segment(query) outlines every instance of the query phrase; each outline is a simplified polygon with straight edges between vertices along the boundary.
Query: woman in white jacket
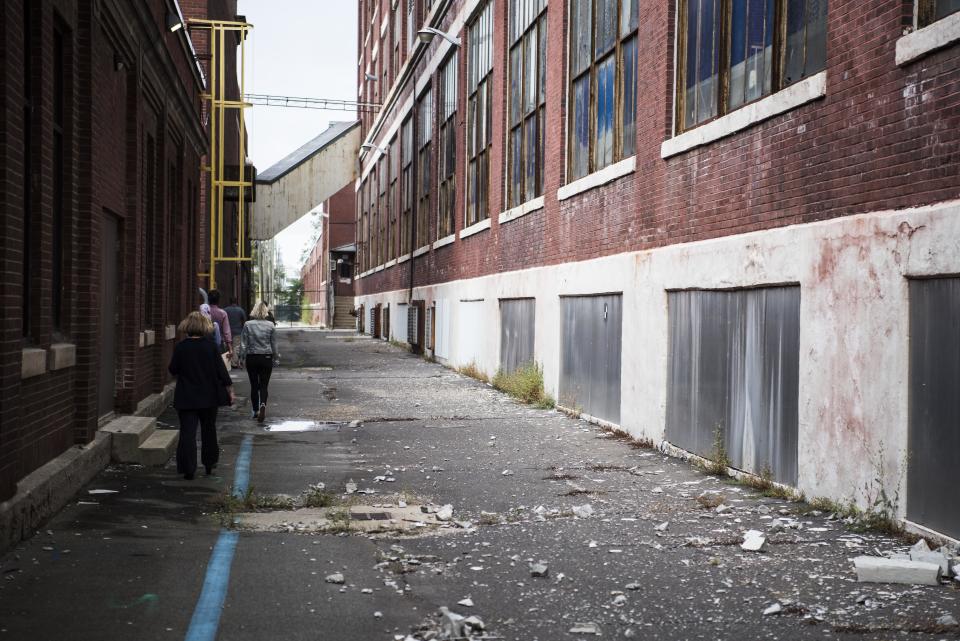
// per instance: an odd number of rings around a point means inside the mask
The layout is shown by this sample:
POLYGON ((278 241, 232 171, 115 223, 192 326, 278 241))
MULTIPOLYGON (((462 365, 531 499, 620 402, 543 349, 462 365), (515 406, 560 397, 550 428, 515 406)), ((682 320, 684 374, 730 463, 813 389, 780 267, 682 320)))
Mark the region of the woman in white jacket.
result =
POLYGON ((248 374, 250 385, 250 397, 252 409, 252 417, 262 423, 265 419, 269 382, 273 367, 278 358, 275 324, 269 319, 270 311, 264 301, 258 301, 251 312, 249 320, 244 324, 240 339, 240 358, 248 374))

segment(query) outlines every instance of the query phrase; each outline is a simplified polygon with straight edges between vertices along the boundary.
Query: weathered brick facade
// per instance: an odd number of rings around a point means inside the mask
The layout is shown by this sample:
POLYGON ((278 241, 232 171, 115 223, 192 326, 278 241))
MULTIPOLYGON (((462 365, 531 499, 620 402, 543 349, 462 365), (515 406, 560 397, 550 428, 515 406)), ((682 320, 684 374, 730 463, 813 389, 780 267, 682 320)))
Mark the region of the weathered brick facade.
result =
POLYGON ((337 296, 353 297, 353 260, 354 254, 355 226, 356 197, 353 185, 348 185, 324 202, 320 234, 301 270, 301 275, 309 317, 302 318, 304 322, 325 326, 331 324, 333 312, 330 302, 337 296), (344 273, 349 273, 348 277, 341 277, 336 273, 331 273, 331 260, 335 265, 337 260, 343 260, 349 264, 344 273), (339 248, 345 248, 344 252, 333 252, 339 248))
MULTIPOLYGON (((946 201, 960 196, 960 91, 960 52, 956 43, 903 66, 895 63, 896 42, 913 19, 913 0, 829 4, 825 96, 716 141, 663 160, 660 144, 671 137, 673 122, 674 1, 640 2, 636 170, 626 176, 563 201, 555 196, 565 181, 567 98, 567 2, 549 1, 548 18, 544 208, 515 221, 498 225, 497 214, 504 210, 507 1, 494 1, 493 134, 490 179, 490 230, 451 243, 416 259, 414 283, 420 285, 566 262, 873 211, 946 201)), ((388 74, 389 86, 365 80, 365 72, 382 77, 381 64, 393 69, 392 21, 380 35, 385 15, 393 20, 390 0, 367 0, 360 3, 358 85, 367 89, 358 99, 386 103, 381 114, 362 114, 363 137, 381 146, 392 141, 385 133, 406 115, 415 88, 430 82, 437 91, 437 74, 423 75, 441 42, 440 37, 408 54, 406 28, 401 29, 401 79, 388 74)), ((359 294, 407 288, 410 265, 402 263, 359 280, 359 294)), ((449 32, 459 13, 484 3, 459 0, 432 3, 430 25, 449 32)), ((457 136, 457 230, 464 228, 465 139, 457 136)), ((458 127, 465 127, 465 51, 459 51, 458 127)), ((417 3, 417 27, 424 25, 422 1, 417 3)), ((432 215, 430 241, 437 241, 436 215, 432 215)), ((369 153, 361 157, 365 176, 372 158, 369 153)), ((451 35, 465 39, 463 29, 451 35)), ((434 120, 434 160, 437 146, 434 120)), ((436 169, 430 179, 436 189, 436 169)))
POLYGON ((28 0, 3 3, 0 9, 0 48, 3 52, 0 124, 0 228, 3 316, 0 345, 0 500, 13 495, 18 480, 75 444, 92 441, 99 419, 110 412, 131 413, 146 396, 159 392, 169 380, 166 368, 173 342, 168 332, 196 303, 197 256, 203 244, 197 234, 200 161, 206 143, 200 116, 201 77, 182 31, 170 32, 164 23, 169 12, 176 14, 176 4, 162 0, 139 0, 135 2, 28 0), (112 370, 113 383, 102 401, 100 377, 112 370), (102 234, 108 227, 116 229, 116 243, 108 246, 102 234), (103 297, 104 264, 115 278, 103 297), (114 366, 104 371, 105 351, 116 353, 114 366), (101 318, 102 309, 115 306, 114 318, 101 318))

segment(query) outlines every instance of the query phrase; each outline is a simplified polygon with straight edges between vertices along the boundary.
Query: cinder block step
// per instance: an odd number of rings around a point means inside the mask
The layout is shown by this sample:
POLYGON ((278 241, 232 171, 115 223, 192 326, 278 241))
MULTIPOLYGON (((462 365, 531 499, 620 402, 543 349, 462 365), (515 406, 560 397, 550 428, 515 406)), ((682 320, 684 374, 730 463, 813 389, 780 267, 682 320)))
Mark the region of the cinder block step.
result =
POLYGON ((141 464, 151 466, 162 466, 166 464, 177 448, 179 436, 179 430, 156 430, 139 448, 141 464))
POLYGON ((132 463, 140 463, 140 446, 154 433, 156 426, 156 419, 152 417, 121 416, 105 425, 100 431, 112 434, 111 457, 115 462, 132 463))

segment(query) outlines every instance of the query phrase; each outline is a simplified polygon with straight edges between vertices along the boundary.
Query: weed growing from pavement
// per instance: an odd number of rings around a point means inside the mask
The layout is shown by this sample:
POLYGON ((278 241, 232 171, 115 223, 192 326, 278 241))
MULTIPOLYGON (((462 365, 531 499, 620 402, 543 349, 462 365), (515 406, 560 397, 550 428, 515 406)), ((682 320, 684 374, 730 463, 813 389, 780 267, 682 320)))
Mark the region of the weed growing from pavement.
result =
POLYGON ((410 344, 392 338, 388 341, 391 345, 399 349, 409 352, 410 350, 410 344))
POLYGON ((332 494, 316 488, 312 488, 303 495, 301 502, 304 507, 313 508, 323 508, 333 506, 337 498, 332 494))
POLYGON ((726 450, 724 433, 720 425, 717 425, 714 431, 714 439, 713 450, 710 456, 702 461, 698 461, 697 465, 701 470, 710 475, 717 476, 727 476, 731 461, 726 450))
POLYGON ((545 392, 542 367, 533 362, 523 364, 513 371, 509 373, 499 369, 492 381, 493 387, 526 404, 530 404, 539 409, 552 409, 557 405, 552 396, 545 392))
POLYGON ((338 507, 327 512, 327 518, 330 524, 326 531, 334 534, 343 533, 347 533, 351 531, 351 519, 349 507, 338 507))
POLYGON ((600 431, 607 434, 612 438, 623 442, 633 449, 653 449, 654 445, 653 440, 645 437, 641 438, 635 438, 626 431, 607 426, 600 426, 600 431))
POLYGON ((270 510, 291 509, 296 504, 292 498, 280 495, 266 495, 256 494, 254 487, 249 487, 243 496, 236 496, 232 492, 220 494, 215 503, 218 512, 230 514, 246 511, 263 511, 270 510))
POLYGON ((457 372, 464 375, 484 383, 489 383, 489 378, 478 366, 475 361, 457 369, 457 372))

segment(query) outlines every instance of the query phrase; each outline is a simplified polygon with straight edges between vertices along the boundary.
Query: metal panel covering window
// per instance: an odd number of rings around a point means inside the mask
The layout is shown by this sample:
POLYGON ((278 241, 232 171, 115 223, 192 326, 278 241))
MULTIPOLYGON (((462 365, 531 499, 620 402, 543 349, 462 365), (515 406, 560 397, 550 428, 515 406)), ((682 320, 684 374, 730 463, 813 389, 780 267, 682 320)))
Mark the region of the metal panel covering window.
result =
POLYGON ((500 301, 501 338, 500 345, 500 370, 505 373, 513 372, 522 365, 533 363, 535 358, 534 346, 535 338, 535 298, 525 299, 504 299, 500 301))
POLYGON ((412 165, 413 157, 413 120, 409 117, 402 123, 401 132, 401 212, 400 225, 401 229, 400 244, 400 254, 406 254, 411 251, 414 193, 412 165))
POLYGON ((931 24, 936 21, 944 18, 953 13, 960 12, 960 0, 918 0, 917 15, 918 27, 922 28, 931 24))
POLYGON ((620 422, 622 299, 621 293, 604 295, 565 297, 561 298, 561 333, 560 404, 612 423, 620 422))
POLYGON ((825 69, 827 0, 681 0, 678 20, 677 130, 685 130, 724 114, 825 69))
POLYGON ((669 369, 667 411, 667 438, 675 444, 705 457, 715 456, 720 444, 736 468, 759 474, 769 473, 778 482, 795 485, 797 481, 798 400, 799 386, 799 329, 800 287, 788 286, 735 291, 693 291, 671 292, 668 296, 669 332, 669 369))
POLYGON ((568 181, 580 178, 635 153, 636 133, 635 123, 636 109, 638 0, 572 0, 570 7, 570 67, 568 147, 568 181))
POLYGON ((960 449, 960 354, 960 278, 940 278, 925 280, 910 280, 909 285, 910 307, 909 405, 907 495, 907 519, 954 538, 960 537, 960 514, 956 502, 956 480, 948 471, 956 468, 956 454, 960 449))
POLYGON ((468 226, 487 218, 489 214, 488 199, 489 193, 489 153, 492 141, 491 132, 492 123, 491 88, 493 21, 493 4, 488 0, 468 28, 467 57, 467 201, 466 224, 468 226))
POLYGON ((510 44, 508 96, 509 100, 508 169, 509 206, 514 207, 543 194, 543 180, 545 88, 547 36, 546 0, 511 0, 509 39, 510 44))
POLYGON ((458 83, 457 79, 458 57, 454 52, 445 62, 440 71, 439 78, 439 100, 437 105, 439 126, 439 172, 438 201, 438 236, 443 237, 455 233, 456 171, 456 117, 458 98, 458 83))
POLYGON ((417 102, 417 152, 418 156, 417 175, 417 181, 416 248, 422 247, 430 243, 430 224, 432 163, 431 158, 431 144, 433 133, 433 119, 434 111, 432 90, 429 86, 417 102))

